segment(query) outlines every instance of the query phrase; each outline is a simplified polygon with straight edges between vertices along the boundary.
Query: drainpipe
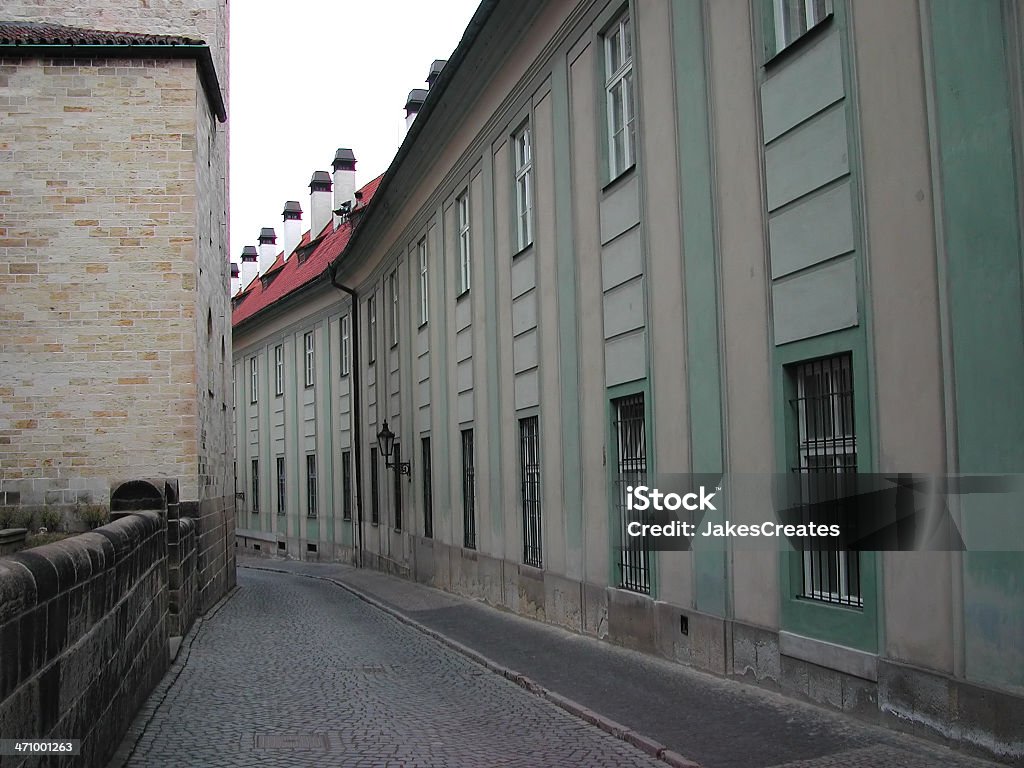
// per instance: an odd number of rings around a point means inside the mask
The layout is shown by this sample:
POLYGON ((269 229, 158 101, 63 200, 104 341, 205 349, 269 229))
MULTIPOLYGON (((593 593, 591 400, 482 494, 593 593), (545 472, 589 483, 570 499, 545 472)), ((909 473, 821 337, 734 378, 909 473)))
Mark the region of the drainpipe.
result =
POLYGON ((353 389, 352 409, 354 414, 353 425, 354 455, 356 467, 355 477, 356 485, 356 509, 355 522, 359 537, 353 536, 353 543, 358 538, 358 555, 356 559, 358 567, 363 567, 362 557, 363 551, 363 517, 362 470, 361 449, 362 445, 361 380, 360 374, 361 368, 359 353, 359 323, 358 292, 349 287, 341 284, 337 281, 337 263, 332 263, 329 269, 332 285, 350 296, 352 300, 352 350, 351 373, 353 389))

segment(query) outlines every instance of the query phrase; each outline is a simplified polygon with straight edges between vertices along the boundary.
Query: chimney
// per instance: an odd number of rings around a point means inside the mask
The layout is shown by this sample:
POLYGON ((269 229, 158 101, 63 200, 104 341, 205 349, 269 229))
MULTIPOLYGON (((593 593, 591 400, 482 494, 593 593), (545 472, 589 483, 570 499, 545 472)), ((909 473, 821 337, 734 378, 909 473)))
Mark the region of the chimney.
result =
POLYGON ((334 226, 336 230, 341 221, 343 205, 348 204, 349 211, 354 207, 355 195, 355 173, 356 159, 351 149, 345 148, 339 148, 336 152, 332 165, 334 173, 333 179, 334 195, 334 226))
POLYGON ((434 60, 431 65, 429 73, 426 79, 429 88, 432 88, 434 82, 437 78, 446 64, 448 60, 434 60))
POLYGON ((310 225, 310 236, 311 240, 320 234, 331 220, 332 208, 332 201, 331 197, 332 185, 331 176, 325 171, 315 171, 310 182, 310 225))
POLYGON ((427 96, 427 91, 423 89, 413 89, 409 93, 405 107, 406 113, 406 127, 407 131, 411 126, 417 114, 421 108, 427 96))
POLYGON ((287 201, 282 212, 283 220, 283 260, 287 261, 302 238, 302 210, 298 201, 287 201))
POLYGON ((239 265, 232 261, 230 264, 230 289, 229 296, 233 297, 236 295, 239 289, 240 277, 240 272, 239 265))
POLYGON ((262 228, 259 237, 259 255, 258 274, 263 276, 273 264, 276 259, 277 251, 276 243, 277 239, 275 230, 272 228, 262 228))
POLYGON ((258 253, 255 246, 250 245, 244 247, 241 257, 241 263, 239 273, 239 289, 245 289, 260 272, 260 268, 258 262, 258 253))

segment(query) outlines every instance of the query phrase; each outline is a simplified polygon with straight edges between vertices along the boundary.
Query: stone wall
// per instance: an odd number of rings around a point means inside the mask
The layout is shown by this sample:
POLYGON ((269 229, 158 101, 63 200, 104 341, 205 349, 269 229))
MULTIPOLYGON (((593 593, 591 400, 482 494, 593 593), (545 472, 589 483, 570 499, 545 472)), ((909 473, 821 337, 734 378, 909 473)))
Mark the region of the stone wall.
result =
MULTIPOLYGON (((168 667, 168 588, 166 530, 162 516, 150 511, 123 517, 92 532, 0 559, 0 738, 81 738, 82 754, 75 765, 104 765, 116 748, 136 712, 168 667)), ((0 768, 23 765, 22 758, 0 757, 0 768)))
POLYGON ((172 637, 183 637, 195 620, 198 607, 199 577, 197 562, 196 522, 191 517, 168 521, 167 535, 168 551, 169 623, 168 633, 172 637))

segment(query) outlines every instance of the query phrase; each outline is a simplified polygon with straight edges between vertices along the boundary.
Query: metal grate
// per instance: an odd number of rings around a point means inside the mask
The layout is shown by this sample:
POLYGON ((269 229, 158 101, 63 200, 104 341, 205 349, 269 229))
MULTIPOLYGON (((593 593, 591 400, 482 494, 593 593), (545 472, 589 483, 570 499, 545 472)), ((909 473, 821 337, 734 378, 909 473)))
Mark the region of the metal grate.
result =
POLYGON ((251 459, 252 505, 251 510, 253 514, 258 514, 259 510, 259 463, 258 459, 251 459))
POLYGON ((342 512, 344 520, 351 520, 352 506, 351 477, 351 451, 343 451, 341 456, 342 472, 342 512))
POLYGON ((372 446, 370 454, 371 486, 371 525, 379 525, 379 492, 378 459, 378 449, 372 446))
POLYGON ((429 437, 423 437, 421 441, 422 445, 422 482, 424 513, 424 537, 433 539, 432 483, 431 446, 429 437))
POLYGON ((317 481, 317 473, 316 458, 315 454, 307 454, 306 459, 307 501, 307 516, 314 519, 317 515, 318 494, 317 481))
POLYGON ((399 443, 395 442, 393 445, 394 465, 393 480, 394 502, 395 507, 394 512, 394 527, 396 531, 401 531, 403 526, 403 504, 401 480, 402 476, 398 470, 401 463, 401 452, 399 443))
POLYGON ((647 466, 644 395, 640 393, 614 400, 615 430, 617 456, 616 505, 618 510, 620 543, 618 560, 620 587, 633 591, 644 593, 650 593, 650 552, 648 538, 628 536, 627 527, 631 521, 650 522, 647 515, 639 510, 627 510, 627 487, 646 484, 647 466))
POLYGON ((539 442, 539 431, 538 416, 520 419, 520 456, 521 478, 521 496, 523 515, 523 534, 524 542, 523 563, 539 568, 543 565, 540 484, 539 442))
POLYGON ((284 457, 276 457, 277 481, 277 514, 282 515, 286 514, 286 488, 285 461, 284 457))
POLYGON ((475 502, 474 438, 472 429, 462 430, 463 501, 464 523, 464 546, 471 549, 475 549, 477 544, 476 537, 475 502))
MULTIPOLYGON (((796 365, 795 370, 797 397, 793 402, 798 428, 797 465, 791 470, 799 475, 803 522, 824 525, 838 523, 839 519, 822 519, 819 512, 812 521, 809 505, 844 495, 842 485, 857 472, 856 434, 855 430, 851 355, 845 354, 796 365)), ((817 546, 817 540, 806 539, 803 547, 800 597, 854 607, 862 606, 859 553, 847 550, 823 549, 817 546)))

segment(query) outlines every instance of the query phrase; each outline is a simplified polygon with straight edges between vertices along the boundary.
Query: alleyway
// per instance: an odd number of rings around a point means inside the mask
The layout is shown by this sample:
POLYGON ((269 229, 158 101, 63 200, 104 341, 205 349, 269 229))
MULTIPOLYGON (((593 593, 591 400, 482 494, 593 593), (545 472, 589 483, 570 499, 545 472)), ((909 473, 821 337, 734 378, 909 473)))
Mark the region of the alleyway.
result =
POLYGON ((169 673, 148 702, 110 768, 129 766, 564 766, 663 766, 667 765, 511 682, 328 580, 349 585, 382 605, 506 667, 520 671, 547 689, 654 739, 707 768, 783 767, 794 768, 926 767, 935 765, 977 768, 994 765, 731 681, 721 680, 501 612, 473 602, 377 573, 338 566, 260 560, 238 570, 239 590, 186 641, 169 673))

